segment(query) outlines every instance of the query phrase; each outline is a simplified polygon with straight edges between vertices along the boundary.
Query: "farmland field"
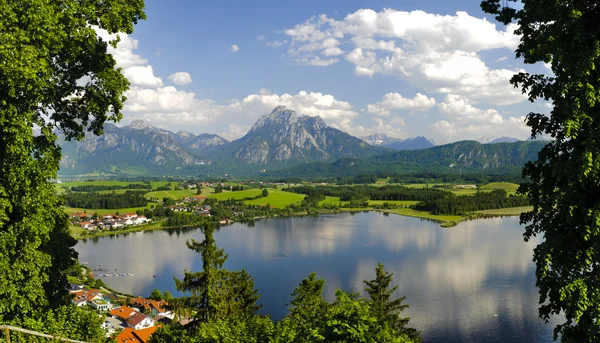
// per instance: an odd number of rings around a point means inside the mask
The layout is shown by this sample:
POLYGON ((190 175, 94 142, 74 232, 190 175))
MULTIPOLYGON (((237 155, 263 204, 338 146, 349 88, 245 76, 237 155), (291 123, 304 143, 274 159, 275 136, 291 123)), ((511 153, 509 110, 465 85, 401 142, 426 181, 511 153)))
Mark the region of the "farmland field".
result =
POLYGON ((245 201, 246 204, 259 205, 264 205, 268 204, 272 207, 282 208, 288 206, 292 204, 300 203, 304 199, 305 195, 282 191, 276 190, 268 189, 269 195, 265 197, 254 200, 245 201))

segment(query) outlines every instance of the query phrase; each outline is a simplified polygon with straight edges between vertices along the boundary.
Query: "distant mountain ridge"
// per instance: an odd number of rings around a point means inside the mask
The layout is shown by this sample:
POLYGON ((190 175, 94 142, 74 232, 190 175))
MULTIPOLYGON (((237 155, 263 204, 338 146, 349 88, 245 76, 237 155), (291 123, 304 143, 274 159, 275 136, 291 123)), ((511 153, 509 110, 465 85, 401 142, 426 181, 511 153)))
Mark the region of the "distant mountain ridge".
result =
POLYGON ((313 177, 317 175, 321 177, 333 177, 357 175, 363 173, 401 174, 418 172, 449 173, 472 172, 489 172, 518 174, 525 163, 536 159, 538 153, 547 142, 541 141, 522 141, 511 143, 482 144, 475 141, 462 141, 420 150, 407 150, 384 154, 362 159, 341 159, 332 163, 314 163, 277 171, 271 175, 279 177, 313 177))
POLYGON ((431 140, 424 137, 423 136, 411 137, 405 139, 397 138, 390 137, 383 133, 375 133, 368 136, 358 137, 369 144, 376 146, 380 146, 397 150, 415 150, 429 148, 436 145, 431 140))
POLYGON ((234 171, 257 172, 262 169, 272 169, 292 166, 317 161, 333 161, 337 159, 349 157, 362 158, 391 151, 385 148, 372 146, 344 132, 327 126, 320 117, 301 115, 284 107, 277 107, 269 114, 262 116, 242 138, 229 142, 220 136, 212 134, 195 135, 182 129, 176 133, 163 129, 156 128, 141 120, 134 120, 129 125, 120 127, 110 124, 105 124, 105 134, 101 136, 88 135, 80 142, 62 142, 63 158, 61 165, 61 174, 82 174, 93 173, 142 175, 152 173, 159 175, 184 173, 226 173, 234 171))

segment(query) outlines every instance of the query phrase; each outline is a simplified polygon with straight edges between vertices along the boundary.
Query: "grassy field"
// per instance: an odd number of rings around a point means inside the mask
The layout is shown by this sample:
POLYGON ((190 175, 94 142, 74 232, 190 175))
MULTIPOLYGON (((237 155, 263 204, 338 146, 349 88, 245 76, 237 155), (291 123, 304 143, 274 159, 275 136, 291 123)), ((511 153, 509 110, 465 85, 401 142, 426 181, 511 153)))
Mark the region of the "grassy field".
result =
POLYGON ((458 188, 454 189, 448 190, 458 196, 465 195, 471 196, 477 193, 478 190, 476 189, 463 189, 458 188))
POLYGON ((265 197, 254 200, 245 201, 246 204, 260 205, 264 205, 268 204, 273 207, 282 208, 288 206, 292 204, 300 203, 304 199, 305 195, 282 191, 269 189, 269 196, 265 197))
POLYGON ((370 206, 381 205, 385 203, 397 205, 413 205, 418 203, 420 201, 416 201, 396 200, 369 200, 369 202, 368 202, 370 206))
MULTIPOLYGON (((237 200, 242 199, 249 197, 253 197, 258 195, 262 193, 262 189, 249 189, 251 190, 237 191, 234 192, 226 191, 221 192, 223 193, 211 194, 206 195, 211 198, 214 198, 218 200, 224 200, 233 199, 237 200)), ((267 191, 271 192, 271 190, 267 191)))
POLYGON ((478 211, 475 213, 479 213, 489 215, 520 215, 521 213, 531 211, 533 207, 531 206, 525 206, 523 207, 516 207, 499 209, 487 210, 478 211))
POLYGON ((506 182, 493 182, 480 187, 482 188, 481 189, 491 190, 498 189, 502 189, 506 191, 510 194, 515 194, 519 186, 518 184, 506 182))
POLYGON ((326 199, 322 200, 318 203, 320 206, 325 205, 340 205, 343 203, 340 201, 340 197, 338 197, 326 196, 326 199))
POLYGON ((390 178, 389 177, 387 178, 381 178, 377 179, 376 184, 377 185, 385 185, 389 183, 390 178))
POLYGON ((105 215, 114 214, 117 212, 120 214, 130 213, 134 213, 138 210, 145 209, 149 209, 151 205, 155 205, 155 203, 150 203, 150 201, 146 207, 127 208, 111 209, 90 209, 78 208, 64 207, 64 211, 69 215, 78 212, 85 212, 91 214, 96 212, 101 216, 105 215))
MULTIPOLYGON (((55 185, 58 193, 62 193, 68 188, 76 186, 81 186, 85 185, 90 186, 126 186, 130 184, 144 184, 139 181, 121 181, 104 180, 100 181, 86 181, 68 182, 64 182, 55 185)), ((176 186, 178 182, 156 181, 151 181, 150 184, 153 190, 158 187, 165 186, 171 182, 171 190, 176 186)), ((127 190, 123 189, 118 190, 113 190, 118 194, 124 193, 127 190)), ((113 191, 102 191, 102 193, 109 193, 113 191)), ((139 188, 134 190, 140 190, 139 188)))

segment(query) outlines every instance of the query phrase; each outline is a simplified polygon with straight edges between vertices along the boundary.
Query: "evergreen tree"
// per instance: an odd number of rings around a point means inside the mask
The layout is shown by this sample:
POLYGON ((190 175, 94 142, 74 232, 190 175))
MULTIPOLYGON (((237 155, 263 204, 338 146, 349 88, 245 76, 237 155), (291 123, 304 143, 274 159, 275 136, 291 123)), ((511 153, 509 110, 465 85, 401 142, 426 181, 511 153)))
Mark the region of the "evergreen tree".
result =
POLYGON ((399 333, 403 333, 407 334, 414 339, 418 339, 420 334, 416 330, 405 327, 409 321, 410 317, 400 317, 402 311, 410 306, 403 303, 406 296, 392 300, 392 296, 399 286, 391 286, 393 278, 393 273, 385 272, 383 264, 379 263, 375 269, 376 275, 375 279, 368 281, 363 281, 365 285, 365 291, 368 293, 371 304, 371 311, 380 323, 386 323, 399 333))
POLYGON ((244 269, 241 271, 235 272, 232 281, 232 285, 231 294, 234 296, 235 308, 234 314, 251 315, 255 314, 263 306, 257 303, 261 296, 255 287, 253 277, 244 269))
POLYGON ((149 297, 150 299, 154 300, 159 301, 163 300, 163 295, 159 289, 156 289, 152 291, 149 297))
POLYGON ((481 2, 482 9, 504 24, 516 23, 515 33, 521 36, 515 57, 522 57, 527 64, 545 63, 551 67, 552 75, 521 73, 513 76, 511 83, 527 94, 531 102, 541 98, 552 104, 551 114, 529 113, 526 120, 533 138, 542 135, 553 139, 539 153, 537 161, 525 164, 523 175, 528 181, 518 191, 532 199, 533 211, 521 215, 521 222, 526 225, 525 240, 538 236, 544 239, 534 250, 537 284, 540 296, 540 317, 547 321, 556 313, 565 321, 555 327, 554 340, 560 335, 563 342, 600 342, 600 279, 598 271, 600 264, 600 137, 600 98, 598 92, 600 88, 600 7, 597 0, 566 0, 546 1, 538 0, 520 1, 523 5, 512 9, 507 1, 487 0, 481 2))
POLYGON ((195 319, 201 322, 206 322, 221 317, 227 310, 228 305, 226 300, 228 296, 227 278, 231 277, 231 272, 226 271, 223 266, 228 257, 223 250, 218 248, 214 239, 213 234, 215 227, 214 223, 208 222, 204 224, 203 231, 205 237, 202 242, 198 242, 193 239, 187 241, 188 248, 202 255, 203 269, 199 272, 191 272, 185 271, 183 280, 175 279, 177 290, 184 292, 190 292, 191 296, 187 300, 188 306, 196 310, 195 319))

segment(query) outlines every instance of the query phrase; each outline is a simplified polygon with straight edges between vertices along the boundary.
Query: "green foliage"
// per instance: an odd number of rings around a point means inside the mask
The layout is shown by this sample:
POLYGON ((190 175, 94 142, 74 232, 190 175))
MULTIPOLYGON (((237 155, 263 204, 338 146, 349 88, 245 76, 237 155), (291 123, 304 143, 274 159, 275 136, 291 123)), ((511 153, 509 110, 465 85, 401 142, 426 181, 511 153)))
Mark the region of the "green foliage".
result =
POLYGON ((118 194, 112 193, 108 194, 88 193, 67 193, 62 196, 65 200, 65 204, 70 207, 78 208, 97 209, 116 209, 134 207, 143 207, 147 206, 148 201, 144 196, 144 192, 132 191, 128 191, 122 194, 118 194))
POLYGON ((518 190, 531 198, 533 211, 521 215, 521 222, 526 224, 525 240, 539 236, 544 238, 534 251, 537 283, 540 296, 540 317, 547 321, 555 314, 560 314, 565 321, 555 327, 554 338, 567 342, 594 342, 600 340, 600 279, 597 274, 600 261, 600 132, 598 92, 600 81, 598 70, 600 63, 600 25, 597 1, 523 1, 522 9, 511 8, 499 0, 487 0, 480 3, 483 11, 496 15, 496 19, 504 23, 516 22, 516 33, 522 36, 515 54, 529 64, 542 62, 550 64, 553 75, 533 74, 522 72, 512 77, 511 83, 528 95, 530 101, 544 99, 554 104, 550 116, 540 113, 528 113, 526 122, 531 129, 532 136, 545 135, 554 139, 541 150, 536 161, 527 163, 522 174, 530 179, 518 190))
POLYGON ((159 301, 163 300, 163 295, 159 289, 156 289, 152 291, 149 297, 149 298, 154 300, 159 301))
POLYGON ((501 189, 497 189, 490 192, 478 192, 473 195, 465 195, 457 196, 449 192, 447 196, 433 199, 422 202, 414 206, 415 209, 430 212, 437 215, 462 215, 481 210, 518 207, 528 206, 530 203, 528 198, 524 196, 518 196, 512 195, 508 196, 506 191, 501 189))
POLYGON ((268 190, 266 188, 262 190, 262 194, 261 192, 262 197, 267 197, 269 194, 268 190))
POLYGON ((116 67, 114 58, 107 53, 107 42, 99 39, 93 26, 104 29, 111 33, 132 32, 134 23, 144 18, 143 0, 121 1, 52 1, 33 0, 25 2, 0 1, 0 132, 0 323, 8 323, 90 340, 97 337, 99 326, 87 321, 92 318, 73 308, 66 290, 67 280, 66 272, 75 261, 74 240, 70 237, 67 218, 60 206, 54 185, 47 180, 56 179, 61 154, 55 130, 61 131, 67 139, 81 139, 87 131, 96 134, 102 134, 104 123, 108 120, 116 121, 122 117, 123 94, 128 88, 129 82, 116 67), (33 127, 40 129, 34 134, 33 127))

